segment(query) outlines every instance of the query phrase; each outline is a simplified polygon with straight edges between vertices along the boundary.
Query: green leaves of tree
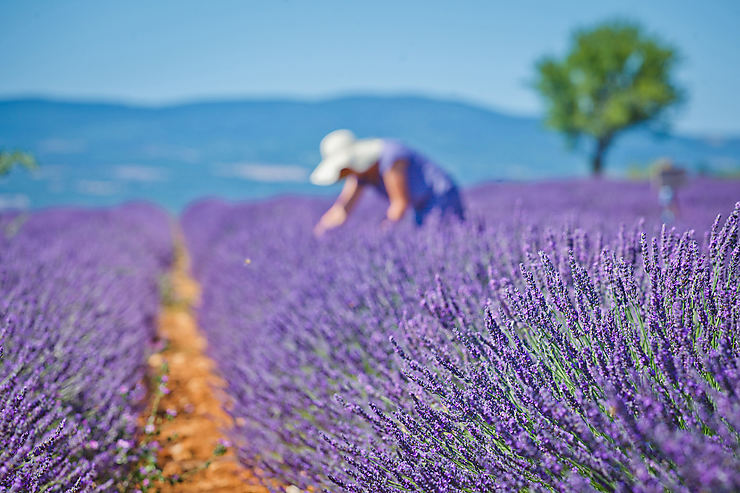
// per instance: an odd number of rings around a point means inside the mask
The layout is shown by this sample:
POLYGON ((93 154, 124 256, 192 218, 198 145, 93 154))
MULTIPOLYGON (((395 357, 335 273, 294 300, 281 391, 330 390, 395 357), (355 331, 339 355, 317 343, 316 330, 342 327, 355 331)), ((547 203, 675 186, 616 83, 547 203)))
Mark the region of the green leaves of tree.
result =
POLYGON ((665 109, 683 99, 683 93, 672 80, 672 72, 679 58, 674 48, 647 34, 637 24, 621 21, 612 21, 590 29, 575 31, 571 50, 564 58, 546 57, 537 63, 538 76, 535 86, 542 95, 547 105, 546 125, 563 133, 571 146, 584 136, 595 139, 595 150, 592 157, 592 168, 595 174, 601 173, 603 156, 617 133, 641 123, 655 121, 664 116, 665 109))
POLYGON ((15 164, 23 166, 29 169, 34 169, 38 167, 35 159, 31 154, 19 151, 0 151, 0 176, 7 175, 15 164))

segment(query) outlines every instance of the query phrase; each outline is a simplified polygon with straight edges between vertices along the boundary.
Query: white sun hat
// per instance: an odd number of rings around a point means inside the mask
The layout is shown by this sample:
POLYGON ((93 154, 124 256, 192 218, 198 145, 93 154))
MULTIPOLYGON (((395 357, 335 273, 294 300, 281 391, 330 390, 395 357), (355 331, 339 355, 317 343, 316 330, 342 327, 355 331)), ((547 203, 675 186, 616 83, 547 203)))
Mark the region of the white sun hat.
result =
POLYGON ((381 155, 383 147, 383 139, 357 139, 351 131, 344 129, 339 129, 328 134, 321 140, 320 149, 322 160, 310 176, 310 181, 317 185, 332 185, 338 181, 342 169, 347 168, 360 173, 366 171, 376 163, 381 155))

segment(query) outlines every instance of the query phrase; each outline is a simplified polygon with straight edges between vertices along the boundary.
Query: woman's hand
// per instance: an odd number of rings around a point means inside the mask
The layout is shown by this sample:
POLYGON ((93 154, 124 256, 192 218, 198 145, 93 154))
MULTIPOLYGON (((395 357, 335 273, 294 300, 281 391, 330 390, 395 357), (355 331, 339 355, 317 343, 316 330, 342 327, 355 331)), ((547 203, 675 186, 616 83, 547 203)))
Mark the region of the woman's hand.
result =
POLYGON ((318 237, 323 235, 327 230, 335 228, 339 226, 345 222, 349 213, 354 207, 361 193, 363 187, 358 181, 357 176, 349 174, 346 179, 344 186, 339 196, 335 202, 320 219, 313 231, 314 235, 318 237))
POLYGON ((410 201, 410 196, 407 178, 407 174, 408 162, 404 160, 399 160, 382 176, 390 203, 386 215, 388 221, 395 222, 400 221, 409 207, 410 201))
POLYGON ((347 212, 343 206, 335 204, 323 215, 313 230, 314 235, 318 237, 323 235, 327 231, 343 224, 346 220, 347 216, 347 212))

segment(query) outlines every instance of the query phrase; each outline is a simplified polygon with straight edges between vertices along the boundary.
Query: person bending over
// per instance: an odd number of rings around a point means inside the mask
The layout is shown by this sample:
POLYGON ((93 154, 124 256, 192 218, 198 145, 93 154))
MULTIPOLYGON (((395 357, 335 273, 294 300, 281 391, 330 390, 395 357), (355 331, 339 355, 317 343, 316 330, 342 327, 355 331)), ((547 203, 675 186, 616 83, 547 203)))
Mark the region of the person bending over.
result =
POLYGON ((316 236, 343 224, 353 209, 363 189, 370 186, 390 201, 384 223, 395 223, 401 220, 409 208, 414 210, 416 225, 421 225, 431 211, 438 209, 443 216, 455 216, 462 220, 464 216, 464 210, 457 187, 450 177, 440 167, 420 153, 396 140, 388 139, 356 139, 351 131, 343 129, 331 132, 322 139, 320 146, 322 160, 310 176, 310 181, 317 185, 331 185, 343 179, 345 183, 341 192, 335 202, 321 218, 313 230, 316 236))

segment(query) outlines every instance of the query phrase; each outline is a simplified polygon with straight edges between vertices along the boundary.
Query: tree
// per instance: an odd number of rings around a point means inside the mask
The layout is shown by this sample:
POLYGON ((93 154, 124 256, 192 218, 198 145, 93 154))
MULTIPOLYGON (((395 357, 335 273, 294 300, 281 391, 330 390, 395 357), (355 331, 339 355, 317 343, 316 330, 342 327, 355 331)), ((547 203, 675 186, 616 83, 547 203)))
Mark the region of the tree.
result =
POLYGON ((591 29, 579 30, 574 33, 571 49, 564 59, 545 57, 537 63, 538 78, 535 85, 546 102, 546 125, 564 134, 569 144, 574 145, 584 137, 593 139, 591 165, 594 176, 603 172, 605 154, 618 134, 639 124, 665 122, 666 109, 682 100, 682 90, 672 81, 672 72, 679 58, 674 48, 643 32, 639 25, 623 21, 611 21, 591 29))
POLYGON ((29 169, 36 169, 37 164, 33 156, 27 153, 18 151, 0 151, 0 176, 2 176, 10 172, 10 171, 14 165, 19 164, 24 166, 29 169))

